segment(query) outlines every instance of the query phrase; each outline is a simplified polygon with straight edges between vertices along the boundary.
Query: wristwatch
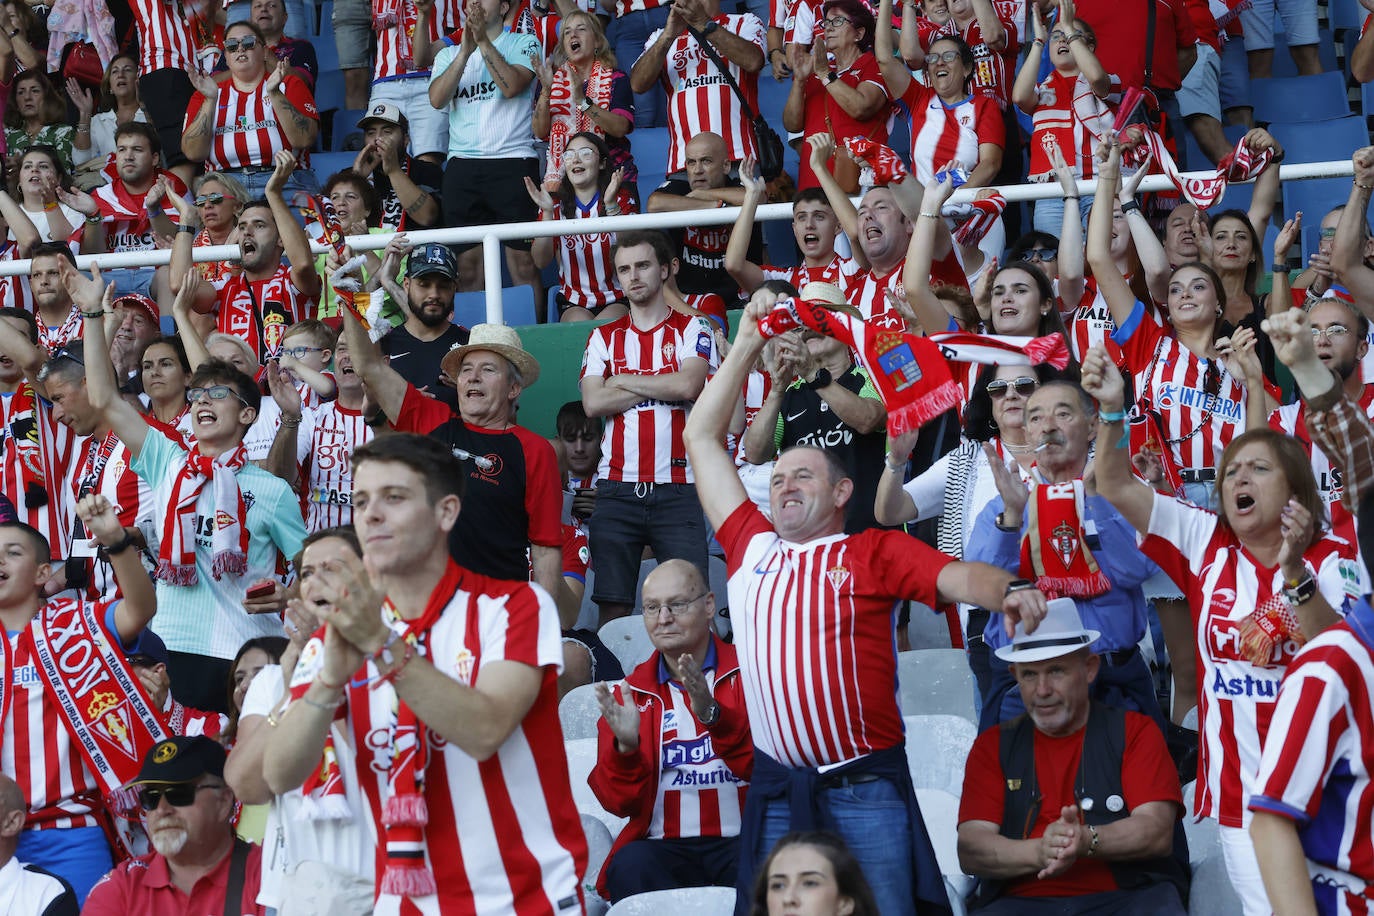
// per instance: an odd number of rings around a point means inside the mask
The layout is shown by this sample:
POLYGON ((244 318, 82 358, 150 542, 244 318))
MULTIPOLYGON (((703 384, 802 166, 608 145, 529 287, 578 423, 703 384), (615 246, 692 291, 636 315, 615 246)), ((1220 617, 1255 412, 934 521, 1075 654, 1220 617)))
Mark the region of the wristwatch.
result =
POLYGON ((817 390, 828 386, 833 383, 833 376, 827 368, 822 367, 817 372, 815 376, 811 381, 806 383, 806 387, 812 390, 817 390))
POLYGON ((579 111, 585 114, 593 107, 590 99, 584 97, 577 107, 579 111))
POLYGON ((704 714, 700 719, 701 724, 707 727, 715 725, 719 720, 721 713, 721 707, 719 703, 713 701, 704 714))
POLYGON ((1310 571, 1305 571, 1303 577, 1294 583, 1285 579, 1283 592, 1285 597, 1291 605, 1295 607, 1313 599, 1317 593, 1317 582, 1310 571))
POLYGON ((1004 592, 1004 598, 1011 595, 1013 592, 1032 589, 1036 588, 1035 583, 1027 579, 1022 578, 1018 578, 1010 581, 1007 585, 1004 592))
POLYGON ((702 36, 708 36, 717 30, 720 26, 716 20, 712 19, 700 29, 702 36))

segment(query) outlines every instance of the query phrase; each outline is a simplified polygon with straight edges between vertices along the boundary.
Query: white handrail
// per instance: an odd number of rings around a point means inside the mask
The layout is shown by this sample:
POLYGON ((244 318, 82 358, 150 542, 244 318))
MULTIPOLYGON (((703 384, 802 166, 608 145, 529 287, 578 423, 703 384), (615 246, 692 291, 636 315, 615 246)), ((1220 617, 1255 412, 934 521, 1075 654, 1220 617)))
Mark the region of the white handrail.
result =
MULTIPOLYGON (((502 324, 501 245, 503 241, 639 229, 674 229, 692 225, 719 225, 733 223, 740 212, 738 206, 713 209, 634 214, 574 220, 557 220, 412 231, 404 233, 412 243, 482 244, 486 289, 487 321, 502 324)), ((171 251, 165 250, 78 256, 78 266, 84 270, 97 262, 103 270, 112 268, 158 266, 170 263, 171 251)), ((1348 159, 1316 163, 1280 165, 1280 179, 1286 181, 1353 176, 1353 165, 1348 159)), ((1062 192, 1057 182, 1023 184, 997 188, 1010 203, 1060 197, 1062 192)), ((241 251, 237 245, 196 247, 191 254, 195 263, 241 259, 241 251)), ((380 233, 349 237, 347 242, 355 252, 383 249, 397 233, 380 233)), ((791 219, 790 203, 760 205, 755 218, 759 221, 791 219)), ((28 275, 30 260, 0 261, 0 276, 28 275)), ((1171 189, 1172 185, 1165 175, 1149 175, 1140 182, 1140 192, 1171 189)), ((954 203, 971 201, 976 190, 960 188, 951 199, 954 203)), ((1079 193, 1090 196, 1096 190, 1096 179, 1078 181, 1079 193)), ((1191 172, 1184 177, 1200 178, 1213 177, 1214 172, 1191 172)), ((324 244, 313 243, 316 255, 328 250, 324 244)))

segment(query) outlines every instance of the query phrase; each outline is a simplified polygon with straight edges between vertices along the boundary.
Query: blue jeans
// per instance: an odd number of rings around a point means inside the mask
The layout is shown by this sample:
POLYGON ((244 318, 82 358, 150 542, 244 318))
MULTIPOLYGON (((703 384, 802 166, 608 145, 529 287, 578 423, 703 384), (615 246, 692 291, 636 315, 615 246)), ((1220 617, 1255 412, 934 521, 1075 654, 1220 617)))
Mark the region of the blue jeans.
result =
MULTIPOLYGON (((1057 239, 1061 237, 1063 225, 1064 201, 1061 196, 1034 201, 1033 228, 1037 231, 1048 233, 1057 239)), ((1082 196, 1079 202, 1081 219, 1085 224, 1093 202, 1092 196, 1082 196)))
POLYGON ((103 271, 104 278, 115 288, 117 296, 132 293, 138 293, 152 298, 151 286, 156 269, 152 267, 145 268, 117 268, 103 271))
MULTIPOLYGON (((666 26, 670 7, 663 5, 648 10, 632 12, 615 18, 607 31, 607 36, 617 59, 618 66, 628 74, 645 49, 649 38, 656 31, 666 26)), ((667 100, 662 84, 656 83, 647 93, 635 93, 635 125, 642 128, 667 126, 667 100)))
MULTIPOLYGON (((855 783, 847 781, 843 785, 822 789, 828 807, 840 834, 858 861, 876 899, 878 912, 886 916, 915 916, 914 887, 911 871, 912 851, 908 810, 897 788, 884 778, 871 781, 855 783)), ((774 799, 769 802, 766 810, 761 848, 771 851, 779 839, 790 830, 791 823, 787 799, 774 799)))
MULTIPOLYGON (((288 205, 297 208, 305 206, 307 202, 301 195, 316 196, 320 194, 320 185, 312 169, 298 169, 287 180, 284 190, 284 195, 288 205)), ((231 175, 243 185, 251 201, 265 197, 266 184, 273 174, 271 169, 253 169, 224 169, 224 174, 231 175)))

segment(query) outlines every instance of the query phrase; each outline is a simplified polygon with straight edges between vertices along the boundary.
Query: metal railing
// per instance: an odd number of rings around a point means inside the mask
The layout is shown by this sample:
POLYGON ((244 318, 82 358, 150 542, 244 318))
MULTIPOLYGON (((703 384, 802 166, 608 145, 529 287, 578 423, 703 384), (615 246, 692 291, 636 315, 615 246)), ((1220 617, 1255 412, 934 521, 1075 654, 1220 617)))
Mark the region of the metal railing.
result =
MULTIPOLYGON (((717 225, 734 223, 741 208, 727 207, 714 209, 635 214, 574 220, 555 220, 405 232, 413 243, 479 244, 483 245, 487 322, 503 323, 501 251, 503 241, 639 229, 673 229, 693 225, 717 225)), ((103 269, 167 265, 172 255, 169 250, 78 256, 78 266, 86 270, 94 262, 103 269)), ((1329 162, 1280 165, 1280 179, 1289 181, 1353 176, 1353 165, 1348 159, 1329 162)), ((1060 197, 1062 192, 1057 182, 1023 184, 998 188, 1010 203, 1060 197)), ((241 259, 238 245, 196 247, 192 257, 195 263, 241 259)), ((397 233, 381 233, 348 237, 348 244, 355 252, 383 249, 397 233)), ((757 221, 791 219, 791 203, 760 205, 755 216, 757 221)), ((1152 174, 1141 181, 1139 192, 1156 191, 1173 188, 1167 177, 1152 174)), ((30 262, 26 260, 0 262, 0 276, 28 274, 30 262)), ((1091 195, 1096 191, 1096 179, 1078 181, 1080 194, 1091 195)), ((961 189, 950 198, 953 203, 972 200, 974 190, 961 189)), ((1185 173, 1185 177, 1212 177, 1212 172, 1185 173)), ((326 251, 326 246, 317 242, 312 246, 316 254, 326 251)))

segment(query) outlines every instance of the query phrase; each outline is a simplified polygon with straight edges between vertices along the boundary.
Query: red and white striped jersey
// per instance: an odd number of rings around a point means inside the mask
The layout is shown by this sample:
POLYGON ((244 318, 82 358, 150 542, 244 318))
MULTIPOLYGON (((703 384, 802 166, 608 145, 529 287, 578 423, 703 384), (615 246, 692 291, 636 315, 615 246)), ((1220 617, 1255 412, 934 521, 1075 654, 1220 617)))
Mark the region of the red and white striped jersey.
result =
POLYGON ((1110 359, 1118 366, 1125 365, 1120 346, 1111 338, 1115 330, 1115 325, 1109 306, 1097 286, 1095 278, 1087 276, 1084 280, 1084 289, 1081 299, 1065 323, 1069 332, 1069 343, 1075 359, 1080 363, 1091 346, 1105 346, 1110 359))
POLYGON ((287 327, 309 316, 315 301, 296 288, 291 279, 291 264, 281 264, 273 275, 261 280, 250 280, 243 271, 225 278, 219 292, 219 310, 216 330, 246 340, 261 363, 266 356, 276 354, 281 345, 281 339, 287 327))
MULTIPOLYGON (((612 253, 616 236, 611 231, 564 236, 555 238, 560 271, 560 294, 570 304, 596 310, 623 296, 616 279, 612 253)), ((637 213, 638 209, 628 189, 620 189, 617 202, 621 213, 637 213)), ((575 203, 572 219, 594 218, 598 216, 600 197, 595 205, 584 211, 581 205, 575 203)), ((550 218, 560 220, 565 218, 561 206, 550 214, 541 210, 540 219, 550 218)))
MULTIPOLYGON (((743 395, 744 401, 744 430, 746 433, 771 391, 772 377, 769 373, 752 370, 745 383, 743 395)), ((727 444, 735 454, 735 464, 741 467, 746 464, 744 445, 744 435, 740 434, 737 442, 727 444)))
MULTIPOLYGON (((711 736, 692 714, 690 700, 678 685, 670 683, 662 686, 658 695, 666 702, 660 725, 659 747, 661 751, 659 776, 648 834, 650 839, 697 837, 729 837, 738 835, 747 784, 731 772, 726 762, 712 750, 711 736)), ((708 687, 713 687, 716 675, 714 670, 706 673, 708 687)))
MULTIPOLYGON (((401 42, 400 30, 404 29, 408 35, 413 35, 417 25, 417 9, 414 0, 398 0, 395 7, 400 22, 389 26, 378 25, 374 17, 373 30, 377 40, 374 65, 374 81, 394 78, 407 75, 419 76, 428 74, 428 69, 419 69, 414 66, 413 54, 403 58, 402 50, 412 47, 409 41, 401 42)), ((442 36, 459 25, 454 20, 454 4, 441 0, 433 5, 428 20, 429 39, 437 49, 442 36)))
MULTIPOLYGON (((637 329, 630 314, 593 330, 582 363, 580 377, 609 378, 615 375, 662 375, 682 371, 688 359, 704 359, 709 374, 719 367, 719 355, 709 320, 671 310, 667 318, 647 331, 637 329)), ((690 404, 647 399, 621 413, 606 418, 598 477, 620 482, 694 483, 682 436, 690 404)))
POLYGON ((664 5, 658 0, 614 0, 612 5, 615 18, 623 16, 630 12, 652 9, 664 5))
MULTIPOLYGON (((1179 468, 1215 468, 1225 447, 1234 436, 1244 431, 1246 419, 1246 387, 1217 361, 1214 369, 1220 382, 1215 394, 1204 389, 1209 363, 1188 350, 1165 324, 1138 301, 1129 324, 1116 332, 1127 368, 1133 375, 1138 406, 1151 407, 1159 412, 1174 460, 1179 468)), ((1283 399, 1276 388, 1270 391, 1276 401, 1283 399)))
POLYGON ((858 262, 851 258, 842 257, 837 252, 827 264, 817 267, 809 267, 803 264, 788 268, 777 267, 770 265, 761 265, 765 280, 784 279, 800 291, 809 282, 822 282, 832 284, 842 289, 846 288, 853 278, 862 272, 858 262))
MULTIPOLYGON (((1193 614, 1198 655, 1199 764, 1194 813, 1215 818, 1224 826, 1241 827, 1249 824, 1247 807, 1282 676, 1301 646, 1291 638, 1276 645, 1267 665, 1253 664, 1242 648, 1242 622, 1273 600, 1285 602, 1281 569, 1260 567, 1215 514, 1161 494, 1155 494, 1149 530, 1140 547, 1185 593, 1193 614)), ((1304 562, 1316 577, 1321 595, 1339 613, 1344 613, 1363 588, 1354 544, 1326 535, 1304 553, 1304 562)))
POLYGON ((899 297, 905 296, 902 278, 905 262, 904 258, 890 271, 882 276, 875 275, 872 268, 851 276, 845 288, 847 301, 859 309, 866 322, 875 327, 898 331, 906 330, 906 321, 903 315, 888 302, 885 291, 890 288, 899 297))
MULTIPOLYGON (((124 443, 112 433, 101 439, 86 437, 80 440, 68 485, 73 498, 72 505, 86 494, 97 493, 106 497, 114 508, 124 528, 136 527, 141 520, 152 522, 151 487, 130 468, 131 458, 124 443)), ((93 599, 111 601, 122 597, 109 562, 92 557, 86 560, 91 573, 87 596, 93 599)), ((84 530, 78 520, 73 522, 73 539, 84 530)))
MULTIPOLYGON (((1305 422, 1305 407, 1303 401, 1297 401, 1292 404, 1282 406, 1271 412, 1268 420, 1270 428, 1295 437, 1305 446, 1311 458, 1313 472, 1318 488, 1330 512, 1332 533, 1351 542, 1356 543, 1355 518, 1340 502, 1343 489, 1340 469, 1333 466, 1329 458, 1321 449, 1314 447, 1305 422)), ((1366 385, 1359 402, 1368 417, 1374 421, 1374 385, 1366 385)))
POLYGON ((182 14, 180 5, 170 0, 129 0, 140 50, 139 74, 145 76, 159 69, 175 69, 191 72, 196 59, 195 46, 190 17, 182 14))
MULTIPOLYGON (((703 132, 714 132, 723 138, 732 161, 755 155, 756 143, 752 127, 745 117, 739 98, 727 83, 715 63, 700 50, 696 38, 689 32, 684 32, 669 48, 661 78, 668 93, 669 150, 666 173, 670 174, 686 168, 685 147, 692 138, 703 132)), ((764 26, 754 14, 718 15, 713 19, 723 28, 757 45, 762 52, 766 45, 764 26)), ((723 58, 729 66, 730 72, 754 111, 758 112, 758 74, 746 72, 727 58, 723 58)), ((652 45, 660 33, 656 31, 645 46, 652 45)))
POLYGON ((1019 45, 1017 20, 1009 18, 1005 12, 998 10, 997 15, 1006 33, 1006 46, 999 52, 992 51, 983 39, 981 26, 976 18, 962 31, 952 18, 938 25, 924 18, 918 20, 918 35, 923 53, 933 42, 944 36, 961 35, 972 51, 975 59, 972 84, 973 94, 990 99, 1001 109, 1009 104, 1019 45))
POLYGON ((1098 139, 1113 126, 1116 108, 1120 100, 1121 86, 1119 78, 1112 74, 1108 75, 1111 85, 1107 99, 1098 99, 1084 75, 1068 77, 1053 69, 1037 88, 1036 107, 1032 116, 1033 128, 1029 150, 1030 160, 1029 179, 1033 181, 1051 181, 1054 177, 1046 142, 1051 138, 1058 143, 1068 165, 1079 178, 1093 178, 1093 157, 1098 139))
POLYGON ((1322 632, 1299 653, 1283 681, 1273 719, 1279 724, 1264 747, 1250 808, 1283 816, 1296 822, 1321 912, 1351 916, 1370 912, 1369 901, 1356 890, 1374 882, 1374 781, 1374 716, 1369 705, 1374 694, 1374 613, 1363 603, 1353 609, 1347 620, 1322 632), (1342 885, 1355 891, 1342 893, 1342 885))
MULTIPOLYGON (((29 805, 26 829, 74 828, 100 825, 95 813, 101 806, 102 785, 86 764, 79 748, 73 747, 71 733, 59 705, 50 694, 37 665, 31 627, 8 636, 12 666, 6 677, 13 696, 5 699, 8 712, 3 721, 3 743, 0 747, 0 770, 15 778, 29 805)), ((109 630, 110 616, 108 607, 98 607, 97 615, 111 640, 118 638, 109 630)))
POLYGON ((813 45, 823 30, 818 28, 817 23, 821 16, 822 4, 821 0, 772 0, 772 26, 782 28, 784 45, 796 43, 806 46, 813 45))
POLYGON ((1001 113, 994 101, 976 93, 953 106, 946 105, 933 90, 913 79, 901 100, 906 106, 910 116, 911 160, 912 169, 922 183, 930 183, 937 169, 956 159, 970 171, 979 161, 979 145, 985 143, 1004 145, 1005 129, 1001 113))
POLYGON ((364 422, 361 410, 344 407, 337 400, 303 410, 297 441, 297 462, 303 470, 305 486, 302 493, 302 504, 307 532, 311 533, 331 527, 350 524, 353 514, 351 502, 352 484, 351 455, 354 449, 375 437, 375 431, 364 422))
MULTIPOLYGON (((26 276, 0 277, 0 307, 11 308, 20 308, 33 312, 36 308, 26 276)), ((18 259, 18 244, 12 239, 0 239, 0 261, 10 261, 18 259)))
POLYGON ((15 393, 0 393, 0 491, 13 502, 18 519, 35 528, 48 539, 53 559, 62 562, 68 554, 72 508, 65 496, 69 491, 63 486, 64 477, 72 463, 75 438, 70 429, 52 419, 50 407, 38 397, 33 398, 32 412, 15 403, 19 398, 15 393), (15 447, 16 436, 38 445, 37 456, 39 467, 33 470, 35 482, 42 485, 49 497, 45 506, 30 507, 26 496, 21 464, 24 455, 35 453, 15 447))
MULTIPOLYGON (((146 192, 136 195, 129 192, 122 180, 117 179, 92 191, 91 195, 100 209, 100 214, 105 222, 106 250, 112 252, 151 251, 156 249, 156 238, 145 206, 146 192)), ((177 194, 184 197, 188 193, 185 185, 175 173, 159 170, 159 174, 177 194)), ((179 223, 179 215, 169 198, 163 197, 161 211, 175 224, 179 223)))
POLYGON ((716 532, 727 556, 731 613, 754 745, 787 767, 814 767, 839 763, 904 743, 903 727, 897 694, 893 622, 897 601, 911 598, 934 607, 938 573, 953 559, 900 532, 869 529, 854 535, 837 534, 797 545, 782 540, 758 508, 746 500, 716 532))
MULTIPOLYGON (((205 165, 211 171, 249 167, 270 167, 276 151, 292 149, 269 99, 264 78, 251 90, 244 92, 237 89, 231 79, 222 83, 216 100, 213 127, 214 135, 205 165)), ((282 84, 287 98, 294 108, 308 119, 319 120, 313 96, 304 82, 294 75, 288 74, 282 84)), ((207 101, 202 94, 196 92, 188 106, 185 124, 189 124, 207 101)), ((302 151, 298 156, 308 156, 308 152, 302 151)))
MULTIPOLYGON (((552 599, 536 585, 486 577, 462 569, 453 594, 424 641, 437 672, 471 689, 480 685, 483 667, 498 662, 512 662, 542 670, 543 682, 532 707, 492 757, 481 762, 431 731, 423 785, 429 820, 424 832, 424 854, 440 892, 422 904, 383 893, 377 900, 377 912, 447 916, 476 913, 543 914, 582 912, 579 879, 587 867, 587 846, 571 791, 557 707, 557 674, 563 664, 558 615, 552 599)), ((367 662, 370 685, 359 679, 347 692, 347 722, 357 749, 355 768, 374 823, 381 825, 383 802, 389 797, 388 772, 393 764, 389 735, 397 701, 394 685, 381 679, 373 661, 367 662)), ((314 677, 324 661, 318 634, 305 648, 292 679, 293 696, 314 677)), ((377 875, 385 870, 385 844, 378 843, 377 875)))

